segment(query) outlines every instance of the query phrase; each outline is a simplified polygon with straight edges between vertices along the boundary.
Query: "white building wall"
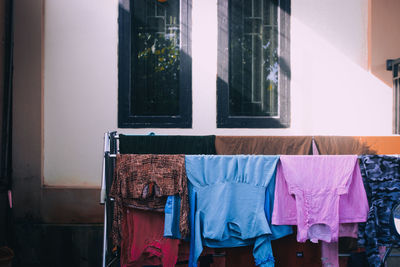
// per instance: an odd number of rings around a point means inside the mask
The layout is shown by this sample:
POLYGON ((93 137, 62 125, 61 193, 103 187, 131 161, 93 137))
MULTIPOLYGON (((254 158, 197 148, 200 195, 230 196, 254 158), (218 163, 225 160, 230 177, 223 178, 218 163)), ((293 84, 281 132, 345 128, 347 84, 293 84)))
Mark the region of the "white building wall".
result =
POLYGON ((391 135, 392 111, 392 90, 366 70, 367 60, 367 28, 368 0, 310 0, 292 1, 291 32, 291 127, 287 129, 216 129, 217 28, 217 0, 193 0, 192 51, 193 129, 117 129, 117 74, 118 0, 60 0, 45 2, 44 57, 44 183, 49 186, 100 187, 103 132, 116 130, 129 134, 147 134, 152 131, 158 134, 201 135, 213 134, 220 135, 391 135))

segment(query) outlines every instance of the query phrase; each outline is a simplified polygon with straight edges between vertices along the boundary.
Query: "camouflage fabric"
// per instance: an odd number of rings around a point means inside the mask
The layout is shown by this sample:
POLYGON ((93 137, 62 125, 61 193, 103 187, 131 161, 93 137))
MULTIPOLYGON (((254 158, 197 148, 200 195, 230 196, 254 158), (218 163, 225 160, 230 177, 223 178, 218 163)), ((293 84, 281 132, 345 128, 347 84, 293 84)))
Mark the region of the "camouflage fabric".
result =
POLYGON ((400 159, 394 156, 374 155, 364 155, 359 157, 360 163, 360 167, 366 191, 370 209, 366 223, 359 223, 358 241, 359 245, 365 247, 370 266, 380 266, 381 260, 379 254, 379 246, 388 246, 394 241, 399 242, 398 238, 391 234, 390 221, 391 208, 400 200, 400 159))
POLYGON ((188 220, 189 205, 188 196, 187 180, 184 155, 128 154, 118 154, 116 160, 116 164, 113 182, 110 193, 110 196, 115 198, 113 224, 111 233, 114 244, 119 246, 121 235, 122 207, 128 207, 145 210, 150 210, 163 212, 167 197, 173 195, 177 195, 181 198, 180 217, 179 229, 183 238, 188 236, 189 231, 188 220))

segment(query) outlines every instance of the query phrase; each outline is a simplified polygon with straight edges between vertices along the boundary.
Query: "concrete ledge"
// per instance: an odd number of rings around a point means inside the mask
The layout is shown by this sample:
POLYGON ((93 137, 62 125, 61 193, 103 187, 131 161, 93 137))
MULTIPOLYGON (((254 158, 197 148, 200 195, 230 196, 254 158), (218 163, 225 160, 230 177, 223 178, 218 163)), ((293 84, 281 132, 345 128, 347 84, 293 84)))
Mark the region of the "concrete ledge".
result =
POLYGON ((43 223, 55 223, 59 224, 80 223, 87 223, 91 224, 96 223, 103 223, 104 217, 104 206, 99 204, 100 194, 100 189, 84 189, 62 188, 49 188, 45 187, 42 188, 41 209, 42 219, 43 223))

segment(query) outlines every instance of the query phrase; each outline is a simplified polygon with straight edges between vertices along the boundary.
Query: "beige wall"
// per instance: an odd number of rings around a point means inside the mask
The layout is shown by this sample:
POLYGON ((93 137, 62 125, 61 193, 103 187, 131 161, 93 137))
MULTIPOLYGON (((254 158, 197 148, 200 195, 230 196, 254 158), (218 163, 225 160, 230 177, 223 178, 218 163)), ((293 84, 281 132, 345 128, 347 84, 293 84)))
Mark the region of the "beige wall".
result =
POLYGON ((378 79, 367 70, 367 38, 368 0, 356 0, 352 1, 338 0, 317 1, 313 0, 305 0, 303 1, 292 1, 291 46, 291 68, 292 76, 291 81, 292 127, 288 132, 292 134, 323 135, 391 135, 391 88, 378 79))
MULTIPOLYGON (((101 223, 103 219, 103 206, 99 205, 99 190, 87 189, 51 188, 42 185, 43 170, 43 77, 44 49, 43 45, 44 7, 44 0, 15 0, 14 70, 13 107, 13 175, 14 208, 14 215, 17 221, 24 220, 49 223, 101 223)), ((72 149, 67 152, 73 154, 72 149)))
POLYGON ((370 58, 370 71, 389 86, 392 86, 392 75, 390 71, 386 71, 386 60, 400 58, 400 31, 398 27, 399 23, 400 1, 396 0, 370 0, 371 27, 370 34, 370 46, 369 50, 370 58))
MULTIPOLYGON (((193 1, 193 73, 193 129, 129 129, 122 132, 133 134, 146 134, 152 131, 158 134, 182 134, 197 135, 206 134, 249 135, 391 135, 391 87, 379 80, 367 70, 367 44, 368 0, 334 0, 320 1, 314 0, 292 1, 291 34, 291 127, 287 129, 217 129, 215 121, 216 115, 216 96, 217 6, 215 0, 193 1)), ((87 187, 99 188, 101 172, 102 138, 105 131, 117 129, 117 38, 118 34, 117 15, 118 0, 80 0, 46 1, 44 32, 44 183, 48 186, 87 187)))
MULTIPOLYGON (((98 203, 98 190, 82 188, 98 188, 100 184, 103 132, 117 128, 117 0, 63 0, 55 1, 33 0, 15 0, 15 35, 13 162, 16 213, 17 217, 25 216, 43 219, 48 222, 95 222, 101 220, 101 207, 98 203), (81 219, 86 209, 90 215, 81 219), (41 179, 44 175, 44 190, 41 179)), ((193 129, 117 129, 132 134, 146 134, 151 131, 162 134, 292 135, 391 135, 391 88, 366 70, 368 0, 292 1, 291 44, 291 59, 292 79, 291 83, 292 123, 290 129, 216 129, 215 122, 216 113, 215 98, 217 13, 215 0, 193 1, 193 7, 193 56, 193 129), (204 11, 208 17, 204 22, 204 11), (211 51, 204 55, 204 49, 211 51)))
POLYGON ((101 179, 102 145, 102 139, 106 131, 116 128, 116 119, 114 109, 117 97, 117 18, 118 0, 59 0, 57 1, 46 1, 45 5, 44 46, 45 51, 44 88, 44 167, 44 181, 46 185, 90 187, 99 187, 101 179))

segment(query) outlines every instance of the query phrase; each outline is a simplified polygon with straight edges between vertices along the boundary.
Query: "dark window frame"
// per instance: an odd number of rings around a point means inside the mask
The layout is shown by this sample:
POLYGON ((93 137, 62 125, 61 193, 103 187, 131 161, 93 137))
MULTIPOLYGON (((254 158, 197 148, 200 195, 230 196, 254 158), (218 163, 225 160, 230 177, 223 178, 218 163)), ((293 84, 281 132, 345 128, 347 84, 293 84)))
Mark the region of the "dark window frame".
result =
POLYGON ((132 78, 132 73, 133 69, 131 63, 132 50, 131 33, 133 0, 119 0, 119 16, 118 20, 119 26, 118 61, 118 128, 192 128, 192 90, 191 51, 191 18, 192 0, 180 0, 180 15, 181 19, 180 38, 180 64, 179 115, 173 116, 136 116, 131 113, 131 93, 134 89, 132 78))
POLYGON ((400 58, 396 58, 398 59, 388 59, 386 63, 386 70, 388 71, 392 71, 393 91, 393 110, 392 129, 392 133, 395 134, 400 134, 400 70, 400 58))
POLYGON ((217 105, 217 128, 286 128, 290 127, 290 39, 290 0, 279 0, 279 57, 278 61, 279 67, 279 116, 275 117, 259 116, 229 116, 229 84, 225 81, 229 81, 229 21, 228 16, 229 12, 229 0, 218 0, 218 50, 217 105), (283 34, 286 38, 281 38, 283 34))

